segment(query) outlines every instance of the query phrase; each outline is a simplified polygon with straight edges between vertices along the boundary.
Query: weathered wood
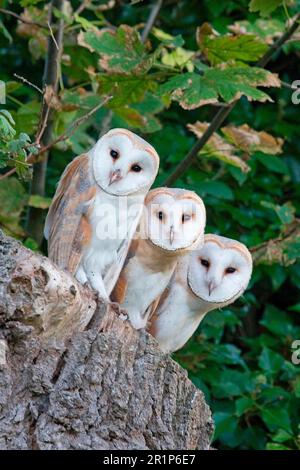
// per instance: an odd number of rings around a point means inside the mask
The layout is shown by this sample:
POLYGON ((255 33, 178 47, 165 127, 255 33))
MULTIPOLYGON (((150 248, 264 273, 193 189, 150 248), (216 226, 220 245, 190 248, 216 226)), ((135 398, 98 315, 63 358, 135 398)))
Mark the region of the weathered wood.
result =
POLYGON ((93 292, 77 283, 71 276, 55 267, 48 259, 30 251, 0 232, 0 449, 209 449, 213 427, 210 411, 204 400, 203 394, 190 382, 185 371, 168 356, 161 352, 155 340, 148 333, 135 331, 115 307, 97 301, 93 292))

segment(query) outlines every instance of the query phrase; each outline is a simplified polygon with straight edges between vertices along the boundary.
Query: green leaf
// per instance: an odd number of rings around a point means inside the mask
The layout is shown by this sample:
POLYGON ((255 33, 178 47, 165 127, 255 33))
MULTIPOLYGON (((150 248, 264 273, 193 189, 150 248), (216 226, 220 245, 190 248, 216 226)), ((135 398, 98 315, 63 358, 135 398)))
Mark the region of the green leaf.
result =
POLYGON ((198 188, 200 195, 204 196, 208 194, 211 195, 215 196, 217 198, 229 200, 233 200, 234 199, 234 195, 232 191, 229 186, 222 182, 218 181, 204 181, 202 182, 201 182, 198 188))
POLYGON ((272 374, 272 375, 278 372, 281 368, 283 364, 284 360, 282 356, 266 347, 264 347, 258 361, 260 368, 268 374, 272 374))
POLYGON ((44 197, 37 195, 31 195, 29 199, 28 204, 29 206, 41 209, 47 209, 50 207, 52 200, 51 198, 44 197))
POLYGON ((111 94, 113 97, 109 104, 109 108, 115 108, 143 101, 146 92, 148 91, 153 92, 156 88, 156 84, 151 78, 151 76, 127 75, 115 74, 96 74, 95 79, 99 85, 99 92, 103 95, 111 94))
POLYGON ((238 399, 237 399, 235 403, 236 409, 236 413, 238 417, 239 417, 243 415, 254 407, 255 403, 255 401, 251 398, 247 397, 243 397, 238 399))
POLYGON ((289 224, 293 222, 295 218, 295 209, 291 202, 288 202, 283 205, 279 205, 266 201, 262 201, 261 204, 264 207, 274 210, 280 220, 282 224, 289 224))
POLYGON ((230 61, 235 62, 244 62, 244 63, 257 61, 267 50, 267 45, 264 43, 254 35, 250 34, 234 35, 216 36, 211 28, 206 23, 200 28, 198 30, 198 44, 203 54, 212 65, 223 63, 230 61))
POLYGON ((289 411, 285 407, 278 405, 274 406, 270 406, 263 408, 261 417, 271 432, 277 431, 281 429, 285 430, 287 432, 291 432, 291 425, 289 411))
POLYGON ((20 3, 20 4, 22 7, 26 7, 36 5, 39 3, 40 3, 44 0, 21 0, 20 3))
POLYGON ((268 169, 277 173, 288 174, 289 170, 286 164, 283 160, 278 157, 270 155, 267 156, 261 153, 257 153, 255 157, 258 160, 268 169))
POLYGON ((280 6, 283 3, 282 0, 251 0, 249 6, 249 10, 252 12, 259 12, 261 16, 267 16, 280 6))
POLYGON ((0 226, 2 225, 11 235, 18 236, 23 236, 23 230, 20 226, 20 217, 25 205, 27 201, 27 197, 26 192, 23 185, 17 178, 11 177, 11 178, 0 181, 0 201, 5 201, 5 204, 2 203, 0 206, 0 226))
POLYGON ((5 141, 10 140, 14 136, 16 132, 14 128, 15 123, 11 115, 7 110, 1 109, 0 112, 0 139, 7 140, 5 141))
POLYGON ((229 26, 229 30, 236 34, 243 34, 247 33, 256 35, 262 39, 268 44, 272 44, 276 38, 277 38, 284 32, 285 26, 284 22, 277 19, 263 19, 259 18, 252 22, 245 20, 235 22, 234 24, 229 26))
POLYGON ((170 94, 171 98, 179 102, 184 109, 193 109, 203 105, 217 102, 220 97, 227 102, 231 102, 239 98, 244 95, 250 100, 255 100, 263 102, 272 100, 267 94, 255 88, 259 86, 271 87, 270 86, 280 87, 280 82, 277 76, 263 69, 255 67, 239 67, 235 66, 223 69, 215 68, 207 69, 202 76, 194 73, 188 73, 175 76, 160 86, 159 91, 160 94, 170 94))
POLYGON ((232 433, 236 429, 238 421, 237 420, 231 413, 223 412, 215 412, 214 415, 215 428, 214 439, 218 439, 222 434, 227 433, 232 433))
POLYGON ((260 324, 266 327, 270 331, 277 336, 281 338, 285 335, 285 336, 289 336, 293 337, 294 333, 293 326, 290 321, 289 315, 282 311, 272 305, 267 305, 264 312, 262 320, 260 320, 260 324))
POLYGON ((292 450, 292 449, 281 444, 272 442, 271 443, 267 443, 266 448, 266 450, 292 450))
POLYGON ((280 429, 276 434, 272 436, 273 441, 277 442, 278 443, 282 443, 291 440, 291 436, 289 433, 282 429, 280 429))
POLYGON ((152 58, 145 52, 145 47, 141 41, 140 37, 136 30, 126 25, 121 25, 116 31, 106 30, 81 32, 78 38, 79 44, 100 55, 100 65, 104 70, 116 73, 125 73, 138 72, 140 73, 145 72, 152 66, 152 58))

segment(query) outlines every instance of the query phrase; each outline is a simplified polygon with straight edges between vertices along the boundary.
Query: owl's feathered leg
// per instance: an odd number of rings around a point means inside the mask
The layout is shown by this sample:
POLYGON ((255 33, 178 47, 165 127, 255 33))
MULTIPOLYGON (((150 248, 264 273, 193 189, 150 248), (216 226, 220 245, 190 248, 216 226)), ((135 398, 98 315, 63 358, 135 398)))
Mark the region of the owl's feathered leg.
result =
POLYGON ((79 266, 78 271, 77 269, 76 276, 77 280, 83 284, 88 283, 93 289, 97 291, 99 297, 105 301, 109 302, 110 300, 102 278, 101 274, 97 273, 92 270, 86 270, 83 266, 79 266))

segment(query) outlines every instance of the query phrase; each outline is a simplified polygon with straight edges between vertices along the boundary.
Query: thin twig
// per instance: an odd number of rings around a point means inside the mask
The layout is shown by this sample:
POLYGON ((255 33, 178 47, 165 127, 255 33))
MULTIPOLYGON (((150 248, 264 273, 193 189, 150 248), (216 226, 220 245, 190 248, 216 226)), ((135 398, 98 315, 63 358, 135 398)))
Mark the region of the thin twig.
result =
MULTIPOLYGON (((164 183, 164 185, 173 185, 179 177, 189 168, 200 151, 215 131, 219 128, 235 106, 239 100, 236 100, 230 104, 227 108, 221 108, 216 114, 208 128, 183 159, 167 179, 164 183)), ((290 28, 273 44, 262 58, 256 64, 257 67, 264 67, 270 60, 273 54, 280 49, 285 42, 292 36, 299 26, 300 14, 299 12, 290 28)))
MULTIPOLYGON (((33 155, 33 160, 34 160, 36 156, 43 153, 51 148, 58 143, 66 140, 72 136, 78 127, 90 117, 99 109, 105 105, 106 103, 112 99, 112 96, 107 96, 103 101, 93 108, 87 113, 75 120, 66 131, 53 141, 48 144, 40 149, 37 155, 33 155)), ((32 162, 30 158, 28 158, 27 162, 31 163, 32 162)))
POLYGON ((17 19, 25 24, 32 25, 39 27, 39 28, 48 29, 47 26, 41 23, 34 21, 27 20, 25 19, 21 16, 11 11, 1 8, 0 9, 0 13, 11 16, 17 19))
POLYGON ((27 79, 15 73, 12 75, 17 78, 22 81, 22 82, 27 84, 31 87, 35 89, 41 94, 43 94, 43 92, 41 88, 40 88, 36 85, 31 82, 27 79))
POLYGON ((82 1, 77 9, 76 11, 75 9, 74 16, 77 15, 79 16, 84 10, 91 2, 90 0, 86 0, 82 1))
POLYGON ((59 47, 56 40, 54 35, 53 32, 52 28, 49 21, 48 20, 47 24, 50 31, 50 34, 57 50, 58 51, 59 51, 59 47))
POLYGON ((297 86, 294 86, 288 83, 281 80, 281 82, 282 86, 288 89, 295 90, 299 89, 298 88, 297 86))
MULTIPOLYGON (((35 163, 37 157, 41 154, 47 151, 51 148, 58 143, 66 140, 72 136, 78 127, 90 117, 99 109, 105 105, 106 103, 112 99, 112 96, 107 96, 103 101, 93 108, 87 113, 82 116, 73 122, 67 130, 52 142, 45 146, 40 148, 37 154, 31 154, 27 157, 26 162, 27 164, 31 164, 35 163)), ((13 168, 6 173, 0 176, 0 181, 10 176, 16 172, 16 168, 13 168)), ((36 140, 36 142, 30 144, 30 146, 35 146, 40 145, 36 140)))
POLYGON ((163 3, 163 0, 156 0, 151 9, 151 11, 143 31, 141 35, 142 42, 146 41, 153 26, 156 20, 163 3))
POLYGON ((16 172, 16 168, 12 168, 12 169, 5 173, 6 174, 0 175, 0 181, 5 179, 6 178, 10 176, 16 172))
POLYGON ((38 129, 36 140, 36 145, 40 145, 40 141, 44 133, 47 126, 49 116, 50 108, 51 110, 50 106, 48 106, 45 113, 43 112, 43 108, 45 104, 44 99, 42 107, 40 120, 39 124, 38 129))

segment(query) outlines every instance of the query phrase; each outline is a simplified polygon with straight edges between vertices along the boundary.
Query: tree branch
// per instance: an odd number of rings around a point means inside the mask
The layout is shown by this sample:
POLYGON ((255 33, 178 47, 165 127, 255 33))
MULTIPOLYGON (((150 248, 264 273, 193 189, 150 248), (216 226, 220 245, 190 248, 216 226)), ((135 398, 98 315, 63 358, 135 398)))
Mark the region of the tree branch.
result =
POLYGON ((153 26, 156 20, 163 3, 163 0, 156 0, 151 9, 151 11, 143 31, 141 35, 142 42, 146 41, 153 26))
POLYGON ((191 383, 186 372, 167 355, 162 352, 154 338, 145 331, 136 331, 111 305, 96 300, 96 294, 88 288, 79 284, 70 274, 54 265, 49 259, 29 250, 13 239, 5 236, 0 229, 0 345, 1 351, 0 364, 1 376, 0 399, 0 449, 69 449, 121 450, 144 449, 186 449, 209 449, 213 431, 212 417, 202 392, 191 383))
MULTIPOLYGON (((165 180, 164 185, 173 185, 176 181, 191 165, 201 149, 202 149, 214 132, 219 128, 235 106, 239 100, 236 100, 230 104, 227 108, 223 108, 219 110, 213 119, 210 125, 201 137, 195 144, 167 179, 165 180)), ((297 29, 299 25, 300 14, 299 13, 290 27, 269 49, 261 59, 257 62, 256 66, 263 67, 269 62, 273 54, 280 49, 285 42, 292 36, 297 29)))
POLYGON ((43 95, 43 90, 36 85, 31 82, 27 79, 22 76, 21 76, 16 73, 14 73, 13 76, 17 78, 23 82, 24 83, 28 85, 33 88, 41 94, 43 95))
MULTIPOLYGON (((48 85, 52 87, 55 93, 57 92, 60 67, 60 62, 63 45, 63 29, 64 23, 62 19, 57 19, 54 15, 54 8, 62 12, 64 0, 52 0, 51 4, 48 28, 50 29, 50 35, 48 39, 48 45, 43 78, 44 87, 48 85)), ((45 192, 46 174, 48 159, 48 155, 46 151, 43 156, 43 161, 36 163, 33 170, 33 177, 31 185, 31 194, 44 196, 45 192)), ((52 109, 50 109, 50 103, 46 103, 44 98, 41 113, 39 134, 42 146, 47 147, 51 141, 53 123, 52 118, 52 109)), ((41 209, 30 207, 27 220, 27 229, 30 234, 40 245, 43 238, 43 212, 41 209)))
POLYGON ((1 8, 0 9, 0 13, 4 14, 5 15, 11 16, 24 23, 25 24, 26 24, 39 27, 47 30, 48 29, 47 26, 41 23, 34 21, 27 20, 25 19, 21 16, 9 10, 8 10, 1 8))
POLYGON ((299 242, 300 238, 300 220, 296 219, 293 223, 288 226, 285 232, 280 236, 276 238, 268 240, 254 247, 250 248, 250 252, 252 253, 253 259, 256 264, 270 264, 279 263, 285 265, 287 265, 294 261, 294 259, 289 259, 286 252, 288 246, 294 243, 299 242))
MULTIPOLYGON (((55 145, 58 143, 66 140, 72 136, 78 127, 90 117, 99 109, 112 99, 112 96, 108 96, 100 103, 85 114, 77 119, 70 125, 68 129, 57 138, 51 142, 46 146, 40 148, 38 152, 34 154, 30 154, 26 160, 26 163, 31 164, 35 163, 38 156, 48 151, 55 145)), ((43 127, 47 124, 44 122, 41 130, 37 137, 35 142, 29 144, 30 147, 40 145, 40 135, 43 131, 43 127)), ((6 173, 0 176, 0 181, 12 175, 16 172, 16 168, 13 168, 6 173)))
POLYGON ((99 109, 105 105, 106 103, 112 99, 112 96, 108 96, 101 102, 93 108, 88 112, 74 121, 66 131, 57 138, 39 150, 38 154, 30 156, 27 161, 28 163, 32 163, 38 155, 42 154, 50 149, 55 145, 60 142, 64 141, 71 137, 80 125, 84 122, 93 114, 99 109))

